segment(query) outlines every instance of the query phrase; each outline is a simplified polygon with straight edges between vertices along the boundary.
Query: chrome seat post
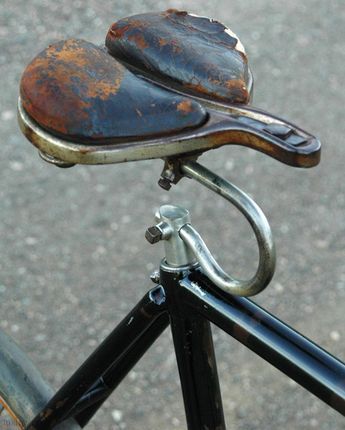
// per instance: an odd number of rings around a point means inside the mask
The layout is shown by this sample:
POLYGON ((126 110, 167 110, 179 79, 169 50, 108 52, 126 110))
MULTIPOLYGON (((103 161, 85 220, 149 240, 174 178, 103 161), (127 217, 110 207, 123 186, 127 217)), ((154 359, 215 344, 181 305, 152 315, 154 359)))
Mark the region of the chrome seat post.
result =
POLYGON ((170 205, 162 205, 156 215, 156 220, 158 224, 147 229, 145 236, 148 241, 152 244, 164 239, 165 256, 164 263, 167 267, 177 270, 182 270, 195 264, 196 260, 191 250, 180 236, 180 229, 184 226, 191 223, 189 211, 183 207, 170 205))

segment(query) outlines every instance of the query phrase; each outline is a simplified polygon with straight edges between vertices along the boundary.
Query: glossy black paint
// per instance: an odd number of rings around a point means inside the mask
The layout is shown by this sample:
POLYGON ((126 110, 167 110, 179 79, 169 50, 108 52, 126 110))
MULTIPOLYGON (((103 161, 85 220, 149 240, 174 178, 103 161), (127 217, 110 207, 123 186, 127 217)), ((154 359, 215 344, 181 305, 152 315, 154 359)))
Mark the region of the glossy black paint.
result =
MULTIPOLYGON (((130 351, 133 353, 133 347, 144 333, 149 331, 155 321, 166 311, 165 300, 165 294, 162 287, 158 286, 147 293, 134 309, 130 312, 82 365, 59 390, 41 411, 26 428, 30 430, 48 430, 53 428, 60 422, 69 416, 69 412, 83 397, 87 392, 111 366, 119 360, 130 351)), ((138 354, 138 359, 152 343, 152 336, 146 336, 147 343, 139 345, 143 348, 139 349, 137 345, 135 352, 138 354)), ((122 378, 124 370, 131 370, 124 363, 124 361, 120 361, 121 372, 122 378)), ((130 362, 134 365, 137 360, 132 357, 130 362)), ((113 373, 114 368, 108 375, 113 373)), ((164 329, 164 325, 159 326, 164 329)))
POLYGON ((169 324, 169 318, 167 313, 164 313, 155 320, 150 328, 143 333, 131 346, 126 353, 121 356, 105 373, 100 379, 93 389, 93 393, 92 398, 85 398, 84 403, 82 398, 77 404, 75 409, 81 411, 77 414, 73 410, 67 415, 73 416, 80 426, 84 427, 105 401, 116 388, 124 378, 156 340, 163 332, 169 324), (103 392, 99 392, 100 388, 103 392))
POLYGON ((212 429, 225 430, 223 411, 212 338, 209 322, 212 322, 332 407, 345 416, 345 364, 248 299, 225 294, 206 278, 200 270, 196 269, 190 272, 183 271, 173 273, 161 269, 160 276, 161 284, 148 292, 140 302, 54 396, 28 426, 26 430, 48 430, 70 417, 74 417, 81 426, 85 425, 109 395, 168 325, 170 320, 185 406, 188 430, 212 429))
POLYGON ((179 292, 181 288, 179 284, 180 275, 161 271, 161 281, 164 286, 168 298, 167 303, 176 356, 184 401, 188 430, 214 429, 219 430, 225 430, 225 424, 215 356, 210 325, 208 321, 179 300, 179 292))
POLYGON ((182 283, 180 300, 189 305, 193 309, 225 331, 260 356, 339 412, 345 416, 345 364, 314 343, 297 332, 247 298, 235 297, 223 293, 208 280, 202 273, 197 271, 189 279, 185 278, 182 283))

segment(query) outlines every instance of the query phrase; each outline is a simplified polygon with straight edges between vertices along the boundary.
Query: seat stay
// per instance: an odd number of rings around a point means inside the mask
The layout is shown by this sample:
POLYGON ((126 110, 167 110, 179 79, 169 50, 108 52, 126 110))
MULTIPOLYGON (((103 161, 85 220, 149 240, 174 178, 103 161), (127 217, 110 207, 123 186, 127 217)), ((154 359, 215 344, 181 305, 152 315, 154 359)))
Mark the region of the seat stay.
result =
POLYGON ((296 126, 266 112, 240 105, 230 105, 211 103, 207 103, 208 120, 199 128, 186 130, 176 134, 153 138, 139 139, 120 138, 105 142, 75 143, 55 136, 45 130, 29 117, 25 111, 19 98, 18 109, 18 116, 21 129, 25 135, 41 152, 64 162, 74 164, 108 164, 149 159, 187 156, 197 154, 229 144, 247 146, 264 153, 286 164, 297 167, 311 167, 319 163, 321 144, 316 138, 296 126))

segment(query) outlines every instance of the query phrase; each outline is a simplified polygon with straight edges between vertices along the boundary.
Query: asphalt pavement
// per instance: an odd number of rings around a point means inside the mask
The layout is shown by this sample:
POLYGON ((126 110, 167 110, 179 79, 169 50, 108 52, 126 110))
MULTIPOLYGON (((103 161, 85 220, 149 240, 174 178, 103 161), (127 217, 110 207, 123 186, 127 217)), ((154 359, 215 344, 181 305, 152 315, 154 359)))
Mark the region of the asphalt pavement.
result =
MULTIPOLYGON (((184 180, 167 193, 157 186, 162 160, 104 166, 79 166, 64 170, 45 164, 21 134, 16 123, 16 107, 19 79, 26 64, 51 42, 71 36, 101 44, 111 23, 122 17, 147 11, 158 11, 173 7, 212 17, 223 22, 239 35, 247 51, 255 80, 254 105, 281 116, 318 136, 323 144, 321 165, 308 170, 289 167, 255 151, 236 147, 226 147, 204 154, 199 161, 251 194, 266 213, 274 234, 277 252, 277 270, 271 285, 253 300, 340 358, 345 359, 345 253, 344 120, 345 88, 344 84, 345 48, 344 41, 345 9, 343 0, 270 1, 266 0, 198 1, 82 1, 2 0, 0 4, 0 120, 1 139, 0 236, 0 328, 12 335, 41 370, 52 386, 58 387, 122 318, 151 285, 148 276, 159 264, 163 247, 148 245, 144 238, 145 228, 152 224, 155 210, 163 203, 181 204, 190 209, 194 223, 222 264, 240 276, 252 274, 258 259, 251 229, 238 213, 192 181, 184 180)), ((216 349, 228 429, 307 429, 332 430, 345 429, 343 417, 236 342, 214 329, 216 349)), ((113 397, 108 400, 87 429, 186 429, 177 371, 170 336, 168 331, 127 377, 113 397)))

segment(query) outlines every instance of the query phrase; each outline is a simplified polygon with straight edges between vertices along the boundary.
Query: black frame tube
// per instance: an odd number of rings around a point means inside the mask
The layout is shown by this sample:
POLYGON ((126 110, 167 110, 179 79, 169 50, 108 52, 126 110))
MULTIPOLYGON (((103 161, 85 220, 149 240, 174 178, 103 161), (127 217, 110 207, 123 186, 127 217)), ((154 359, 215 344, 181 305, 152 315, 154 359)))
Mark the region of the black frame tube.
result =
MULTIPOLYGON (((58 391, 42 410, 31 422, 27 427, 30 430, 50 430, 60 422, 69 416, 69 413, 87 392, 120 357, 130 351, 132 346, 136 344, 142 335, 151 328, 154 321, 166 311, 164 290, 161 286, 157 286, 146 294, 133 310, 125 317, 113 331, 58 391)), ((144 351, 136 351, 140 357, 151 343, 151 336, 147 336, 148 344, 142 346, 144 351)), ((132 362, 137 361, 132 359, 132 362)))
POLYGON ((179 300, 179 292, 181 288, 179 284, 180 274, 161 271, 160 277, 167 294, 167 304, 170 317, 171 328, 180 378, 184 402, 188 430, 214 429, 225 430, 225 424, 214 349, 210 323, 185 304, 179 300))
POLYGON ((340 413, 345 416, 345 364, 317 345, 257 305, 247 298, 227 295, 220 290, 200 272, 196 271, 190 278, 186 278, 181 282, 180 299, 190 306, 202 316, 209 320, 294 380, 340 413))
MULTIPOLYGON (((105 401, 121 382, 123 379, 169 325, 169 318, 167 313, 164 313, 155 320, 148 330, 146 330, 130 348, 127 353, 122 355, 119 360, 110 367, 101 378, 99 382, 100 387, 104 387, 104 391, 102 395, 99 395, 99 398, 91 399, 91 405, 89 405, 86 400, 84 406, 78 402, 76 406, 76 411, 72 410, 67 416, 74 416, 76 420, 81 427, 84 427, 105 401), (79 409, 80 412, 76 414, 79 409)), ((95 392, 95 397, 97 396, 97 392, 95 392)), ((83 399, 79 402, 81 403, 83 399)))
POLYGON ((62 387, 28 426, 27 430, 48 430, 72 415, 81 426, 85 425, 103 402, 167 326, 170 319, 185 405, 188 430, 198 430, 205 428, 225 430, 224 419, 211 331, 209 322, 212 322, 339 412, 345 416, 345 364, 248 299, 228 295, 219 289, 199 270, 175 272, 161 269, 161 284, 148 292, 138 304, 62 387))

